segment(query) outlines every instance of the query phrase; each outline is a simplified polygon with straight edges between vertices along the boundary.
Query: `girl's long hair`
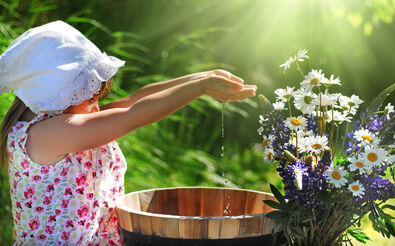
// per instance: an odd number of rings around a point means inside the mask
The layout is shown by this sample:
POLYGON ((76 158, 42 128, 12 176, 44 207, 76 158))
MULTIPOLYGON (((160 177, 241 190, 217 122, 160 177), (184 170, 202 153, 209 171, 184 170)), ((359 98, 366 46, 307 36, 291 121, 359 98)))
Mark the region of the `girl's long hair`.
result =
POLYGON ((1 127, 1 137, 0 148, 1 154, 0 158, 1 166, 5 168, 8 164, 8 157, 9 159, 7 145, 8 134, 17 121, 20 119, 24 112, 28 109, 22 101, 17 97, 15 97, 14 101, 3 120, 1 127))
MULTIPOLYGON (((0 154, 0 167, 7 168, 9 160, 9 155, 7 145, 8 135, 11 129, 15 124, 16 122, 20 120, 25 111, 30 110, 18 97, 15 97, 14 101, 3 120, 1 127, 1 131, 0 154)), ((105 98, 110 91, 111 79, 107 81, 102 83, 99 93, 100 97, 105 98)))

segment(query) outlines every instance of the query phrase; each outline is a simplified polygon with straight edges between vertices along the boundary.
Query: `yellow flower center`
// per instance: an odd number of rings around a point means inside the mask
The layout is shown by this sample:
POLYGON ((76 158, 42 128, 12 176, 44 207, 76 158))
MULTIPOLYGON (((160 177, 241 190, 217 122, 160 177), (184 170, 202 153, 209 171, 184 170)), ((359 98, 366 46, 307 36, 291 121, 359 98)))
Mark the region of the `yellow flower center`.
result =
POLYGON ((351 187, 353 191, 358 191, 360 189, 358 185, 354 185, 351 187))
POLYGON ((340 180, 341 176, 341 174, 337 171, 333 171, 331 175, 333 179, 338 180, 340 180))
POLYGON ((302 122, 300 119, 296 118, 292 118, 290 121, 291 124, 295 126, 299 126, 303 123, 302 122))
POLYGON ((348 105, 352 107, 356 105, 354 102, 350 101, 349 100, 348 105))
POLYGON ((374 162, 377 161, 378 157, 376 153, 369 153, 367 157, 370 162, 374 162))
POLYGON ((355 164, 357 167, 362 168, 364 167, 364 164, 361 162, 357 161, 355 164))
POLYGON ((313 144, 312 147, 313 148, 317 150, 317 149, 321 149, 322 147, 322 145, 320 144, 313 144))
POLYGON ((372 143, 373 140, 372 137, 371 137, 368 135, 363 135, 361 138, 365 141, 369 141, 369 143, 372 143))
POLYGON ((274 153, 270 152, 267 154, 267 158, 270 162, 272 160, 273 154, 274 153))
POLYGON ((310 81, 310 85, 314 86, 318 84, 319 83, 319 79, 315 77, 316 78, 311 79, 310 81))
POLYGON ((261 144, 262 147, 264 148, 269 144, 270 140, 271 139, 268 139, 264 140, 261 144))

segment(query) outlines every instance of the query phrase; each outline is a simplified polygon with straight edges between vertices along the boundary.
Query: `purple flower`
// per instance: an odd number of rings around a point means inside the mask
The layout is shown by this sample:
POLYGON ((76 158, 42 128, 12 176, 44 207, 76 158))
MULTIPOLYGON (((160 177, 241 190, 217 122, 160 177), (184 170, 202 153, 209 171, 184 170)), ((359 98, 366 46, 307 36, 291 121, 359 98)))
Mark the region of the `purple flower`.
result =
POLYGON ((389 199, 391 198, 395 198, 395 184, 386 179, 379 176, 375 177, 370 177, 372 176, 364 175, 360 180, 361 184, 365 187, 365 194, 361 197, 356 197, 355 200, 356 202, 361 204, 368 201, 374 201, 379 200, 384 202, 389 199))

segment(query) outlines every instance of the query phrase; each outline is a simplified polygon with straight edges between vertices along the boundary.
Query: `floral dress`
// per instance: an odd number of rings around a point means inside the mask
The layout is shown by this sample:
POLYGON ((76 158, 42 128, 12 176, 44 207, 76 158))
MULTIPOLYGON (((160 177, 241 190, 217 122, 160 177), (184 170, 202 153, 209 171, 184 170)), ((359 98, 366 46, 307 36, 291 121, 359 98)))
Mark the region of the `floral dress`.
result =
POLYGON ((28 129, 32 124, 49 117, 45 114, 40 114, 30 122, 18 122, 11 130, 8 136, 8 147, 10 158, 10 163, 8 172, 11 188, 12 211, 14 220, 14 236, 16 245, 120 245, 120 240, 117 228, 117 219, 113 211, 118 197, 124 194, 124 174, 126 170, 126 161, 120 149, 115 141, 109 143, 100 147, 79 152, 67 154, 63 159, 56 163, 48 166, 38 164, 32 161, 27 154, 25 147, 28 129))

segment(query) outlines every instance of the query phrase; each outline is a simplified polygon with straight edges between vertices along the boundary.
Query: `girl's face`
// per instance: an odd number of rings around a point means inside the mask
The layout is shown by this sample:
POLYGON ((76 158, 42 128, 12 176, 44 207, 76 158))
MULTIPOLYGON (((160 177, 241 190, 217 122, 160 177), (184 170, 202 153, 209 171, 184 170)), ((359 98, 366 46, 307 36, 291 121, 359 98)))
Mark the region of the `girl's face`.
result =
POLYGON ((107 81, 107 82, 103 83, 99 93, 98 94, 94 94, 91 98, 82 102, 81 104, 77 105, 71 106, 64 111, 64 113, 75 114, 83 114, 96 112, 100 111, 99 105, 98 104, 98 100, 102 97, 106 97, 109 92, 111 84, 112 78, 107 81))

